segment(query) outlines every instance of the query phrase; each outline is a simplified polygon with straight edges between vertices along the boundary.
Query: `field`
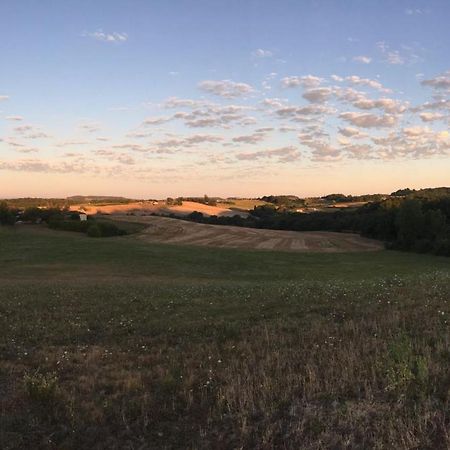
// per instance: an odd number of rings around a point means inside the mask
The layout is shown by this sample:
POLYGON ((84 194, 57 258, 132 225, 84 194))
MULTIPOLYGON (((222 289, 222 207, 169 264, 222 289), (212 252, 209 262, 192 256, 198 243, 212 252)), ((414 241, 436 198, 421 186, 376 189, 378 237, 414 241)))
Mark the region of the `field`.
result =
POLYGON ((226 206, 212 206, 197 202, 187 201, 183 201, 181 205, 167 205, 165 201, 151 202, 153 201, 139 201, 129 203, 97 205, 87 204, 72 205, 69 209, 74 210, 84 209, 89 215, 96 214, 133 214, 137 215, 160 214, 175 214, 179 216, 185 216, 195 211, 200 212, 207 216, 215 215, 218 216, 232 216, 236 215, 247 216, 245 211, 232 210, 226 206))
POLYGON ((140 238, 148 242, 158 242, 182 245, 187 245, 250 249, 307 252, 336 252, 369 251, 381 250, 384 245, 378 241, 364 238, 357 235, 349 233, 317 232, 300 232, 249 228, 232 226, 220 226, 190 222, 169 218, 152 216, 134 217, 113 214, 112 219, 142 224, 148 226, 139 234, 140 238))
POLYGON ((304 253, 264 251, 150 243, 136 236, 96 239, 74 233, 53 231, 36 225, 0 229, 0 449, 305 449, 346 448, 445 449, 449 447, 450 361, 450 259, 425 255, 383 251, 342 253, 304 253))

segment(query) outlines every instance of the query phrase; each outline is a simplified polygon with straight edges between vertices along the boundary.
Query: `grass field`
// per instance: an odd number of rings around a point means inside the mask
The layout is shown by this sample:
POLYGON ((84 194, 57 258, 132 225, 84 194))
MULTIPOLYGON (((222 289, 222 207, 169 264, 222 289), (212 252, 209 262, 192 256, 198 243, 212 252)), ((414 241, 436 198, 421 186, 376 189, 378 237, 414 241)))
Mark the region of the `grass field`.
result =
POLYGON ((450 260, 426 255, 390 252, 312 254, 254 251, 144 243, 133 236, 97 239, 25 225, 20 229, 0 229, 0 449, 89 449, 307 449, 344 448, 447 449, 450 445, 450 260))

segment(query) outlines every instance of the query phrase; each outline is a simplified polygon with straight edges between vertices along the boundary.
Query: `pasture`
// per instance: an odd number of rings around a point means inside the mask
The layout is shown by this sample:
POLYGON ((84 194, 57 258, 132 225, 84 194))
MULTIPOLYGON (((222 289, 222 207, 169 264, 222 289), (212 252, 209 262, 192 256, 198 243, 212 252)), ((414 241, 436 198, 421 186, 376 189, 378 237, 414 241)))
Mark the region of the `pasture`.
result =
POLYGON ((0 229, 0 448, 85 449, 248 449, 399 448, 444 449, 449 447, 450 361, 450 259, 390 251, 309 253, 250 250, 148 242, 138 235, 99 239, 33 226, 0 229))

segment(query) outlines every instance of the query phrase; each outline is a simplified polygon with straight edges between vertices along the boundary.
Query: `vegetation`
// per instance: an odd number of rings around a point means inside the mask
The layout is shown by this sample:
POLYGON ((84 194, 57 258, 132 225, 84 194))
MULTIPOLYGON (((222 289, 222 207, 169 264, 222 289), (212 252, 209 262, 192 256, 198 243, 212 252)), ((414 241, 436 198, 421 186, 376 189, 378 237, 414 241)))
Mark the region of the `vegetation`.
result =
POLYGON ((429 199, 423 196, 419 197, 391 198, 378 202, 369 203, 356 209, 325 212, 297 213, 270 205, 255 207, 247 218, 238 216, 230 217, 205 216, 198 212, 191 213, 185 219, 206 223, 273 229, 304 231, 351 231, 369 237, 381 240, 387 243, 388 248, 425 253, 434 253, 439 255, 450 256, 450 197, 433 196, 429 199))
POLYGON ((119 236, 135 232, 141 230, 143 225, 124 222, 118 222, 103 218, 99 219, 90 217, 85 221, 80 221, 78 212, 72 212, 66 209, 52 208, 45 208, 31 207, 21 211, 9 208, 6 203, 0 203, 0 225, 14 225, 18 218, 20 222, 37 224, 42 222, 47 224, 50 228, 60 230, 84 233, 91 237, 106 237, 119 236))
POLYGON ((240 251, 144 244, 129 236, 93 241, 81 234, 69 234, 40 227, 0 228, 0 381, 0 447, 6 449, 38 448, 55 449, 127 448, 190 449, 228 448, 291 449, 353 448, 444 449, 449 447, 449 380, 450 346, 449 337, 450 292, 449 259, 434 256, 382 251, 368 254, 302 254, 240 251))

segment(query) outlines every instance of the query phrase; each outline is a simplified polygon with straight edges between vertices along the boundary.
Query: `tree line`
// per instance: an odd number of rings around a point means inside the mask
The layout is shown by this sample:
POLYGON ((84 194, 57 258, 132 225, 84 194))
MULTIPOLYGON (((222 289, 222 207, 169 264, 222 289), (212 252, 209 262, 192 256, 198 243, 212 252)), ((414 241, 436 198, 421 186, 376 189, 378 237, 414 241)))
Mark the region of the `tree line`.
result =
POLYGON ((349 210, 323 211, 300 213, 275 208, 268 205, 255 207, 250 213, 248 217, 206 216, 198 212, 191 213, 185 219, 203 223, 271 229, 301 231, 322 231, 353 232, 368 237, 384 241, 387 248, 450 256, 450 196, 433 199, 427 199, 391 197, 383 201, 369 203, 361 207, 349 210))

